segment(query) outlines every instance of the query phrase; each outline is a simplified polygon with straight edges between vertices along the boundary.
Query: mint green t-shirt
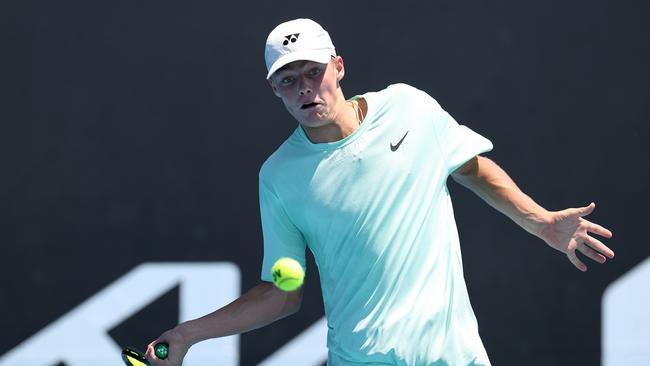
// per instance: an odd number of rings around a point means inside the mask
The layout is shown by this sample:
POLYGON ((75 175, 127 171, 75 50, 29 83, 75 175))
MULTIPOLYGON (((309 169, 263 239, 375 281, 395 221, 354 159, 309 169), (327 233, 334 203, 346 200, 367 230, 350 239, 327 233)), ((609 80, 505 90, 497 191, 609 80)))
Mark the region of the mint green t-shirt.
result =
POLYGON ((477 322, 470 304, 463 274, 458 234, 446 182, 452 172, 474 156, 493 149, 490 141, 458 123, 429 95, 406 84, 395 84, 381 91, 363 94, 369 108, 363 123, 353 134, 337 142, 316 144, 311 143, 300 126, 267 160, 260 170, 260 201, 264 243, 264 256, 261 279, 271 281, 271 266, 279 257, 293 257, 304 265, 307 246, 312 251, 319 271, 328 328, 329 365, 489 365, 489 361, 479 336, 477 322))

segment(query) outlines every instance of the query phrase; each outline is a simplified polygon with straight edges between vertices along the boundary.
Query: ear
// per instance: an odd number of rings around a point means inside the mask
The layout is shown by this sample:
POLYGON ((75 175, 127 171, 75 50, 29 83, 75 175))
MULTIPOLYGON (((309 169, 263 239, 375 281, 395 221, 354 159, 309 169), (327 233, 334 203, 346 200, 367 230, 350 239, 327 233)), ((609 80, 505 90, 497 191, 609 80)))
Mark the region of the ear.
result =
POLYGON ((340 56, 336 56, 335 59, 335 64, 337 72, 337 81, 340 82, 343 78, 345 74, 344 59, 340 56))
POLYGON ((280 97, 277 92, 277 88, 272 80, 273 79, 267 79, 267 81, 273 92, 277 97, 280 97))

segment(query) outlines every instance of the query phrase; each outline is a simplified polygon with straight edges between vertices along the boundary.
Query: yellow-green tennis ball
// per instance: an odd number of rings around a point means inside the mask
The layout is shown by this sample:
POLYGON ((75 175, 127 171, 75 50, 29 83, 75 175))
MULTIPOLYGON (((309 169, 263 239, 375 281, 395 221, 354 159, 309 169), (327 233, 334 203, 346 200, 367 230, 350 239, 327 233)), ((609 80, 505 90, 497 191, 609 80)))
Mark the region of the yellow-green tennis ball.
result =
POLYGON ((299 262, 291 258, 281 258, 275 262, 272 268, 272 275, 274 284, 280 289, 284 291, 293 291, 299 288, 303 283, 305 273, 299 262))

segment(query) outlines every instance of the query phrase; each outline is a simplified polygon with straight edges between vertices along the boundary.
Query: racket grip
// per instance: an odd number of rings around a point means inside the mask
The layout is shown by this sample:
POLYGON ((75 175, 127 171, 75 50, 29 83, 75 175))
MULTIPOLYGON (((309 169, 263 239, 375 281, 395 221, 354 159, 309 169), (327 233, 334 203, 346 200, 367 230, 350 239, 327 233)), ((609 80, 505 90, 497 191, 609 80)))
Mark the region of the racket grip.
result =
POLYGON ((157 343, 154 347, 154 351, 155 355, 158 359, 165 359, 168 357, 169 345, 168 343, 164 342, 159 342, 161 343, 157 343))

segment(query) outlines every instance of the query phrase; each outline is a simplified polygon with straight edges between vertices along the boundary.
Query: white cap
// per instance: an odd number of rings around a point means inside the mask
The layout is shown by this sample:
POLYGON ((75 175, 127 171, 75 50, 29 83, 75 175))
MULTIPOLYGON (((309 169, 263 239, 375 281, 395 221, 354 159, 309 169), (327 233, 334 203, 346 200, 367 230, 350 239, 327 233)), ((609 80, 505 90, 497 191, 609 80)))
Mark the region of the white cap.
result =
POLYGON ((328 63, 332 56, 336 56, 335 48, 328 33, 317 23, 309 19, 296 19, 278 25, 269 35, 266 42, 265 53, 265 60, 268 73, 266 78, 269 79, 274 72, 285 65, 292 62, 300 60, 306 60, 321 63, 328 63))

